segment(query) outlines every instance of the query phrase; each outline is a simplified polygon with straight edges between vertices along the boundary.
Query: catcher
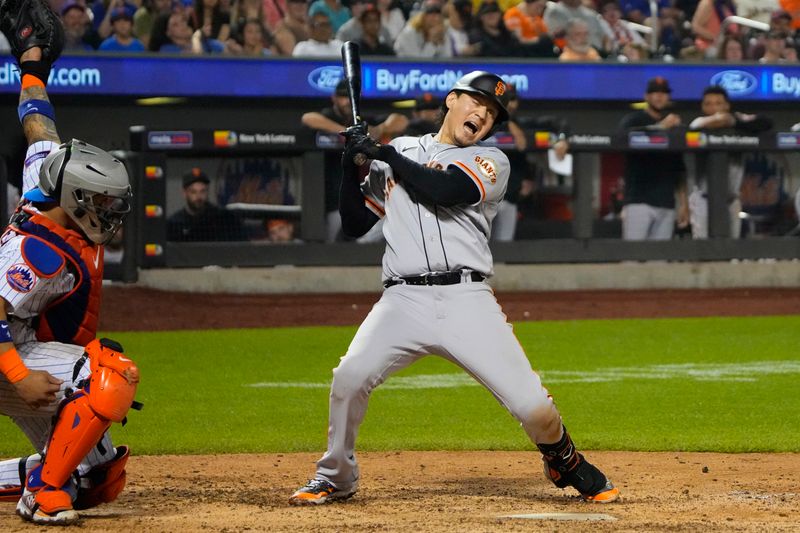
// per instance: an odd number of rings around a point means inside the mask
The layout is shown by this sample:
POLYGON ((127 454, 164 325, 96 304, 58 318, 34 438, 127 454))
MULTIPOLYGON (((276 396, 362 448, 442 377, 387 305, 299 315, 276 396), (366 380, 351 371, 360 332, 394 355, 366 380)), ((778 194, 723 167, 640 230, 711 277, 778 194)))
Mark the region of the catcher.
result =
POLYGON ((43 0, 0 0, 0 28, 7 38, 20 69, 21 89, 18 113, 28 144, 23 181, 23 199, 0 240, 0 412, 10 417, 27 436, 39 454, 0 463, 0 500, 18 500, 16 511, 23 519, 46 525, 67 525, 79 520, 77 511, 114 500, 126 484, 125 466, 130 452, 126 446, 113 447, 107 431, 112 422, 122 422, 133 402, 140 372, 115 341, 96 338, 103 267, 103 244, 111 239, 130 210, 131 187, 124 164, 103 150, 77 140, 61 144, 55 126, 54 111, 45 89, 52 63, 58 58, 64 41, 61 23, 43 0))

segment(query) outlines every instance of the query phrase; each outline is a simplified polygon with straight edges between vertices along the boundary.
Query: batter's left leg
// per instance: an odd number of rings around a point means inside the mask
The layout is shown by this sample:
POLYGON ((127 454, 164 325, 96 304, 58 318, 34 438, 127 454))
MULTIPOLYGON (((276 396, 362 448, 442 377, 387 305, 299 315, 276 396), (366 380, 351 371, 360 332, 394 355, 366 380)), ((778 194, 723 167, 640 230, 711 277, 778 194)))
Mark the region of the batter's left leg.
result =
POLYGON ((484 284, 462 284, 443 289, 451 293, 447 316, 441 323, 442 354, 463 368, 494 395, 521 424, 526 432, 542 453, 545 460, 547 477, 559 487, 574 486, 586 501, 606 503, 617 499, 619 492, 600 470, 590 463, 576 450, 551 397, 543 386, 539 377, 532 369, 529 361, 506 319, 490 288, 484 284))

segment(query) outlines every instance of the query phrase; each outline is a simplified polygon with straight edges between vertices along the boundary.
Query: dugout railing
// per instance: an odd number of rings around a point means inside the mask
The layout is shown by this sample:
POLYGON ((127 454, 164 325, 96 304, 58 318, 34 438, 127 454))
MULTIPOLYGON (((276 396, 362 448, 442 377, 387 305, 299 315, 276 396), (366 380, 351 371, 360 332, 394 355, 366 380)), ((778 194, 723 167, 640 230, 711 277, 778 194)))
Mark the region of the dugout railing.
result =
MULTIPOLYGON (((341 146, 329 136, 316 137, 307 131, 158 130, 137 126, 131 129, 131 151, 123 153, 135 184, 136 208, 125 243, 124 278, 135 277, 135 268, 220 266, 263 267, 280 265, 317 266, 378 265, 384 244, 324 243, 325 218, 322 194, 324 187, 324 153, 341 151, 341 146), (232 157, 245 155, 296 157, 301 163, 301 198, 295 215, 299 215, 300 243, 258 245, 248 242, 169 242, 166 238, 166 191, 168 179, 179 179, 170 173, 170 162, 177 157, 232 157)), ((729 155, 734 152, 776 151, 793 152, 800 150, 800 132, 777 132, 756 136, 684 131, 668 134, 656 131, 639 131, 624 135, 572 134, 569 140, 574 159, 573 175, 571 237, 498 243, 490 245, 497 263, 570 263, 662 260, 689 261, 780 259, 800 259, 800 239, 792 236, 765 236, 757 238, 731 239, 727 205, 728 193, 729 155), (634 242, 594 236, 597 223, 593 199, 593 183, 598 177, 592 158, 598 153, 629 150, 676 151, 708 154, 709 239, 685 240, 634 242)), ((546 132, 537 132, 531 150, 546 150, 556 137, 546 132)), ((500 132, 491 139, 500 148, 511 148, 509 136, 500 132)), ((253 211, 265 212, 264 206, 254 206, 253 211)))

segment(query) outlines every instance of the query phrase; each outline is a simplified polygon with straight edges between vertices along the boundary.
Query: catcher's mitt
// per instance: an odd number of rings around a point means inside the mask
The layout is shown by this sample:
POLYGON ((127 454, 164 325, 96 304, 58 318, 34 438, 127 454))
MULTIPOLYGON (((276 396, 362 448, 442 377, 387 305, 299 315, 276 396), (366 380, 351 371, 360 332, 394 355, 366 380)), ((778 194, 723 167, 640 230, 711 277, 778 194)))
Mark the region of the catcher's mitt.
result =
POLYGON ((4 33, 10 44, 12 54, 19 61, 23 53, 33 47, 42 47, 42 61, 50 65, 60 56, 64 45, 64 31, 61 21, 48 5, 46 0, 0 0, 0 30, 4 33))

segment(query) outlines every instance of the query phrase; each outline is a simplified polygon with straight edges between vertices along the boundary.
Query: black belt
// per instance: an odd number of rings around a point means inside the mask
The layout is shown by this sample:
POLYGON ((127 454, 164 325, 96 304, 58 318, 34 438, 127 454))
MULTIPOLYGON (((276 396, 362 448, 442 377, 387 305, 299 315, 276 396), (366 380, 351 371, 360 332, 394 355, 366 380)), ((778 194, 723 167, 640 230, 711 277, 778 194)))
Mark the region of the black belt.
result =
MULTIPOLYGON (((400 284, 429 286, 436 285, 451 285, 460 283, 464 281, 462 272, 445 272, 441 273, 433 273, 416 276, 405 276, 384 281, 384 287, 387 288, 400 284)), ((474 271, 469 273, 469 279, 474 282, 480 282, 486 279, 485 275, 474 271)))

